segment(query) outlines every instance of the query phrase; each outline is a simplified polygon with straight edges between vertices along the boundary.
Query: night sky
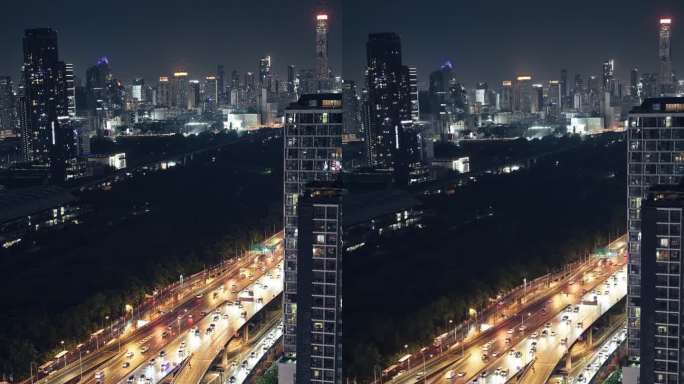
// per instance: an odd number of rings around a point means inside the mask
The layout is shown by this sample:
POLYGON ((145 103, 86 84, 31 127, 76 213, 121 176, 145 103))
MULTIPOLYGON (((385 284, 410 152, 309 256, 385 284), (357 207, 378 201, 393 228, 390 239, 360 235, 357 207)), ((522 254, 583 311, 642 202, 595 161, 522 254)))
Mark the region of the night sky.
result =
MULTIPOLYGON (((8 0, 3 2, 0 19, 0 74, 18 76, 22 62, 22 38, 24 29, 32 27, 51 27, 58 30, 60 57, 63 61, 74 63, 77 76, 83 78, 87 67, 93 65, 100 56, 108 55, 115 77, 128 81, 138 76, 156 81, 160 74, 182 69, 190 72, 191 79, 215 73, 217 64, 223 63, 228 77, 233 67, 241 72, 257 70, 258 59, 268 54, 272 56, 273 70, 285 79, 287 65, 294 64, 300 67, 313 68, 315 53, 315 13, 321 1, 313 0, 42 0, 8 0)), ((341 6, 335 0, 328 0, 326 4, 332 19, 330 27, 331 64, 337 72, 341 72, 341 19, 341 6)))
POLYGON ((584 0, 562 1, 536 0, 503 1, 425 0, 123 0, 67 0, 23 0, 5 2, 0 20, 0 74, 18 75, 21 64, 21 38, 26 27, 50 26, 59 32, 60 55, 63 61, 75 63, 78 77, 102 55, 109 56, 115 77, 128 81, 138 76, 153 80, 160 75, 182 69, 189 71, 194 79, 214 73, 217 63, 225 64, 226 76, 234 67, 240 71, 255 71, 260 57, 271 53, 275 72, 284 78, 287 64, 313 68, 314 44, 314 15, 322 3, 327 4, 331 20, 330 47, 331 65, 336 74, 343 70, 345 78, 361 80, 365 63, 365 43, 369 32, 393 31, 401 35, 405 63, 418 66, 419 82, 423 84, 428 74, 448 58, 453 62, 457 76, 467 87, 484 80, 494 84, 522 73, 531 74, 540 82, 559 78, 560 68, 568 68, 570 81, 576 72, 599 75, 603 60, 615 58, 618 78, 627 81, 630 68, 637 66, 644 72, 655 72, 657 68, 657 29, 660 16, 667 15, 674 19, 673 46, 674 69, 684 77, 684 0, 584 0))
POLYGON ((423 83, 429 74, 448 58, 452 60, 457 78, 468 86, 474 86, 477 81, 487 81, 491 84, 499 84, 500 80, 513 78, 515 74, 526 73, 532 74, 535 80, 544 81, 559 78, 560 69, 564 67, 569 70, 569 80, 573 79, 575 73, 600 75, 602 62, 610 57, 616 59, 616 76, 627 82, 631 67, 636 66, 647 72, 657 72, 657 52, 658 24, 661 14, 673 17, 673 54, 674 69, 684 77, 684 0, 495 0, 380 0, 374 1, 344 0, 344 59, 345 77, 362 78, 365 64, 365 43, 368 32, 396 31, 401 37, 404 63, 417 66, 419 83, 423 83))

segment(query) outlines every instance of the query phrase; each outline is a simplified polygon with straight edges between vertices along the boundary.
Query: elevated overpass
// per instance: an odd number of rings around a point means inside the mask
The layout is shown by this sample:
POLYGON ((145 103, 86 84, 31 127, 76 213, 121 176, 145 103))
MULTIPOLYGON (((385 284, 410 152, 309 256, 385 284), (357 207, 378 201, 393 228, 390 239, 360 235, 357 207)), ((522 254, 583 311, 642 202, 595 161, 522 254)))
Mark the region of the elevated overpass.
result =
POLYGON ((580 302, 569 306, 544 325, 533 330, 531 334, 511 349, 521 353, 519 357, 509 352, 497 362, 487 369, 494 370, 486 373, 494 375, 492 380, 482 380, 482 383, 492 382, 497 383, 497 376, 503 378, 517 373, 525 362, 534 359, 530 369, 525 376, 524 383, 539 384, 546 383, 556 367, 572 346, 592 325, 598 319, 626 296, 627 287, 626 265, 612 274, 594 289, 584 294, 580 302), (503 376, 500 372, 505 369, 509 374, 503 376))
MULTIPOLYGON (((99 335, 99 340, 92 339, 92 343, 84 343, 66 355, 66 360, 60 359, 59 368, 28 379, 20 383, 61 384, 116 383, 127 378, 143 362, 148 362, 151 355, 159 352, 178 338, 198 321, 228 300, 234 300, 241 291, 261 277, 271 274, 282 280, 282 272, 271 273, 274 267, 282 268, 282 231, 262 243, 275 251, 268 255, 252 252, 192 276, 181 283, 177 282, 164 289, 167 299, 149 307, 146 313, 142 313, 136 318, 144 321, 132 321, 131 317, 113 322, 106 328, 107 335, 99 335), (105 374, 103 378, 94 378, 99 371, 105 374), (129 359, 125 354, 133 351, 133 357, 129 359)), ((277 290, 272 292, 276 297, 282 289, 282 284, 274 284, 277 290)), ((272 300, 271 296, 264 296, 261 300, 268 300, 272 300)))
POLYGON ((186 334, 187 345, 191 345, 193 355, 188 364, 177 376, 176 382, 186 384, 199 384, 214 360, 234 336, 236 332, 269 303, 279 296, 282 291, 283 281, 283 262, 243 290, 243 292, 254 291, 254 296, 261 298, 262 302, 241 300, 240 304, 235 302, 223 306, 218 315, 218 320, 210 314, 198 326, 201 335, 186 334), (217 331, 207 334, 205 330, 209 327, 211 323, 215 323, 217 331), (225 315, 229 315, 223 325, 218 322, 225 315))
POLYGON ((601 342, 597 346, 588 357, 578 364, 574 365, 566 378, 566 384, 586 384, 594 381, 598 373, 605 364, 610 361, 619 348, 624 342, 626 338, 626 320, 623 320, 615 330, 609 333, 607 337, 601 342))
POLYGON ((517 382, 511 379, 527 367, 523 377, 518 376, 519 382, 545 382, 565 352, 590 325, 625 296, 626 288, 625 268, 626 256, 624 241, 620 238, 609 245, 612 255, 604 257, 595 257, 583 263, 572 266, 559 276, 549 276, 544 283, 538 285, 526 299, 498 307, 499 313, 482 321, 470 321, 467 328, 460 327, 462 333, 454 332, 446 335, 446 339, 455 342, 447 344, 444 351, 431 346, 406 356, 399 362, 384 371, 382 382, 403 384, 426 383, 492 383, 517 382), (611 286, 606 295, 605 283, 614 278, 618 278, 618 285, 611 286), (467 335, 459 340, 455 335, 467 335), (563 312, 570 305, 570 313, 563 312), (531 352, 533 341, 536 350, 531 352), (540 336, 546 328, 545 336, 540 336))

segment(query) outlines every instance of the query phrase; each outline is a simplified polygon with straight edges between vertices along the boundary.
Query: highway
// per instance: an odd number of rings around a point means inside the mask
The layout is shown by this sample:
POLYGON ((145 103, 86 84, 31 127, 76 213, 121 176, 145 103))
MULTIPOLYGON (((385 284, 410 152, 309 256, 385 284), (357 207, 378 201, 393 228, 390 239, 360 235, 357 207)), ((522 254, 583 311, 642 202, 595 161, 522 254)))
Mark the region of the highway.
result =
MULTIPOLYGON (((566 310, 552 321, 552 325, 557 331, 559 337, 539 340, 538 349, 532 371, 524 379, 524 383, 546 383, 555 368, 568 350, 575 342, 594 322, 625 297, 627 292, 627 267, 623 266, 606 279, 602 280, 600 285, 585 294, 580 303, 575 304, 571 312, 566 310), (566 339, 564 344, 562 338, 566 339)), ((528 339, 528 343, 533 342, 528 339)))
MULTIPOLYGON (((176 382, 187 384, 197 384, 206 373, 211 363, 230 340, 238 329, 244 325, 249 319, 282 292, 283 282, 283 263, 281 262, 278 267, 269 271, 260 278, 241 291, 237 296, 241 302, 234 301, 229 304, 224 305, 223 313, 228 314, 229 318, 220 326, 217 322, 216 330, 210 334, 206 334, 212 321, 208 316, 202 322, 197 329, 200 333, 194 338, 202 338, 194 343, 195 347, 191 349, 192 353, 188 366, 184 368, 177 377, 176 382)), ((220 318, 222 314, 217 314, 213 320, 220 318)))
MULTIPOLYGON (((582 295, 573 294, 566 297, 559 293, 549 304, 555 314, 560 306, 562 311, 544 322, 530 321, 527 328, 522 331, 518 328, 508 330, 504 333, 498 335, 489 350, 496 349, 500 351, 497 358, 475 374, 471 372, 472 367, 480 365, 471 361, 465 377, 472 383, 505 383, 526 368, 519 382, 530 383, 546 383, 554 369, 571 346, 593 322, 625 296, 627 287, 626 266, 623 266, 606 278, 604 273, 595 272, 587 276, 585 284, 581 285, 582 290, 587 289, 587 293, 582 295), (524 335, 511 347, 501 340, 517 333, 524 335), (608 282, 608 288, 604 282, 608 282)), ((483 353, 487 353, 487 348, 482 346, 482 353, 478 356, 470 357, 474 360, 480 359, 483 353)), ((541 321, 543 316, 538 316, 541 321)))
POLYGON ((627 333, 626 326, 626 321, 622 321, 621 326, 614 331, 596 348, 592 352, 589 357, 572 369, 572 373, 568 377, 566 382, 569 384, 589 383, 594 377, 598 371, 606 362, 624 341, 627 333))
MULTIPOLYGON (((34 378, 32 382, 53 384, 74 383, 96 383, 95 372, 104 371, 105 377, 102 383, 115 383, 127 378, 132 370, 146 360, 139 352, 143 349, 149 349, 148 354, 159 351, 189 328, 205 314, 211 312, 225 302, 234 299, 237 293, 262 276, 267 275, 266 271, 281 265, 282 255, 282 232, 266 240, 263 244, 274 248, 273 254, 264 254, 250 252, 230 263, 222 270, 214 270, 203 275, 202 284, 186 284, 183 293, 171 298, 166 305, 150 309, 149 322, 140 322, 140 327, 134 322, 129 321, 107 344, 87 353, 85 349, 74 350, 70 352, 66 367, 52 372, 46 377, 34 378), (123 355, 129 350, 134 352, 134 356, 130 360, 123 355), (130 365, 124 369, 127 360, 130 365), (188 294, 188 289, 193 290, 188 294)), ((274 275, 281 279, 282 272, 274 275)), ((31 378, 22 383, 32 383, 31 378)))
MULTIPOLYGON (((617 272, 622 280, 625 261, 625 252, 623 244, 615 250, 616 255, 609 260, 594 259, 577 267, 563 278, 541 286, 531 294, 533 298, 502 306, 501 314, 487 318, 476 326, 469 326, 467 338, 450 345, 448 351, 442 353, 431 346, 403 357, 397 365, 401 370, 397 376, 383 378, 383 382, 403 384, 420 382, 441 383, 447 382, 456 383, 502 383, 507 381, 507 377, 492 374, 500 367, 508 370, 508 378, 512 377, 517 367, 524 368, 533 358, 541 360, 534 365, 534 372, 527 372, 524 382, 542 382, 535 379, 545 375, 546 360, 541 341, 537 341, 537 354, 530 354, 529 336, 536 331, 540 335, 547 323, 551 323, 551 329, 547 330, 547 335, 553 330, 556 335, 553 339, 561 342, 559 335, 568 336, 569 346, 583 330, 566 326, 566 330, 554 329, 554 321, 559 322, 562 318, 564 309, 571 305, 572 310, 579 305, 578 312, 573 312, 572 316, 581 320, 585 329, 592 321, 592 315, 600 312, 590 306, 580 305, 585 297, 617 272), (521 353, 508 356, 511 347, 521 353)), ((626 287, 626 283, 598 299, 601 310, 607 309, 623 296, 621 289, 626 287)), ((559 360, 562 355, 555 359, 551 353, 549 360, 559 360)), ((547 369, 552 371, 556 364, 547 369)))
POLYGON ((201 359, 218 352, 239 327, 243 325, 255 313, 279 294, 282 289, 282 261, 279 264, 267 271, 257 280, 260 285, 256 287, 257 282, 246 281, 237 286, 236 292, 226 289, 216 289, 216 294, 206 295, 196 301, 203 303, 196 310, 181 313, 168 325, 161 324, 153 330, 151 338, 145 337, 128 344, 120 350, 117 356, 78 383, 94 384, 98 382, 96 376, 98 372, 103 372, 103 383, 124 383, 132 375, 138 378, 142 375, 151 379, 150 384, 155 384, 186 356, 190 356, 189 364, 181 373, 186 380, 178 382, 189 383, 188 378, 202 377, 213 357, 206 361, 201 359), (242 301, 238 304, 237 299, 241 292, 253 290, 255 297, 263 297, 263 303, 242 301), (211 323, 215 323, 215 329, 207 334, 211 323), (167 360, 169 364, 164 370, 161 364, 167 360), (163 358, 159 355, 162 350, 167 355, 163 358), (164 332, 170 334, 166 338, 162 337, 164 332), (149 364, 153 358, 155 364, 149 364), (129 366, 123 367, 127 361, 129 366), (185 341, 185 347, 180 346, 185 341), (134 353, 129 357, 128 352, 134 353))
POLYGON ((248 344, 246 348, 232 358, 232 360, 226 371, 225 377, 228 378, 228 384, 243 384, 247 378, 265 355, 269 352, 280 339, 282 335, 283 326, 282 321, 278 321, 274 325, 270 327, 259 337, 248 344))

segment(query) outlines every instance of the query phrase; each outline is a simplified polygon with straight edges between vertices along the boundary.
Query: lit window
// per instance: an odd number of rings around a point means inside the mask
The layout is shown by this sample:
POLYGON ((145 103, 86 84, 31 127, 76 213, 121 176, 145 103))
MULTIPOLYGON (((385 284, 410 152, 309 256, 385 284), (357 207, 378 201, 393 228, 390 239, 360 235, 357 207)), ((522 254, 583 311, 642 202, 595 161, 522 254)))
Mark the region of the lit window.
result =
POLYGON ((660 238, 660 247, 668 247, 669 245, 669 239, 667 238, 660 238))

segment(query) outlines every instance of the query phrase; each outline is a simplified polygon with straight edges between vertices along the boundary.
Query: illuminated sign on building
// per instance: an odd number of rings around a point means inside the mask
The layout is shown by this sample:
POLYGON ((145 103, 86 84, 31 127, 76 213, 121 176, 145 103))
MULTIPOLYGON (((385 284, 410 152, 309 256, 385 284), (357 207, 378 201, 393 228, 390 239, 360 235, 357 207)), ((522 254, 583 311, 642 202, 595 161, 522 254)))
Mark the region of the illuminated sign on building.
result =
POLYGON ((684 103, 669 103, 665 104, 665 111, 668 112, 684 112, 684 103))

